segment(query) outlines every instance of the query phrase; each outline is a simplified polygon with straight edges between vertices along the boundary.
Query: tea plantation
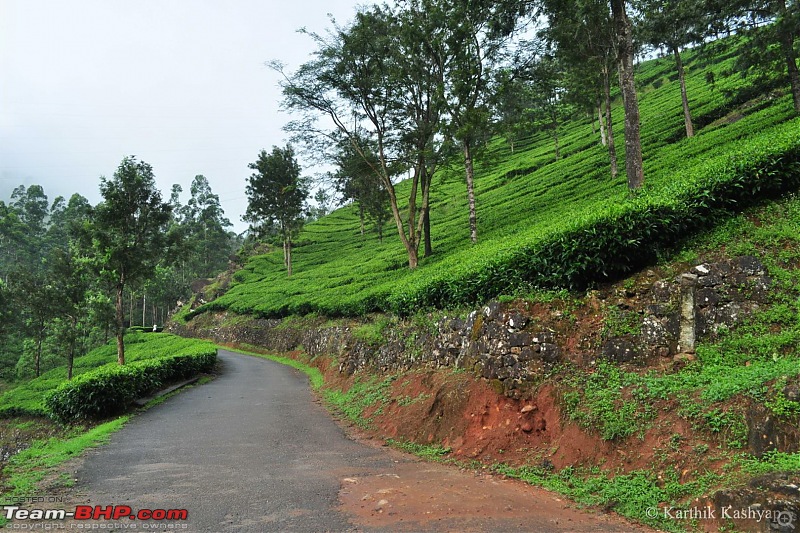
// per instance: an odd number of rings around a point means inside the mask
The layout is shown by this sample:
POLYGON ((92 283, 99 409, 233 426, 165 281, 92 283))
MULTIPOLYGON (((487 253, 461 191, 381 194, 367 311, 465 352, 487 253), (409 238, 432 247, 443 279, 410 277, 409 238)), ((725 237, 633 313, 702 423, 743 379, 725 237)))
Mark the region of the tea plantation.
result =
POLYGON ((582 288, 620 275, 665 256, 683 239, 764 198, 777 196, 800 185, 800 120, 793 114, 790 96, 780 80, 755 81, 735 73, 736 40, 728 40, 726 50, 710 59, 697 52, 686 52, 688 90, 697 136, 685 138, 679 86, 672 57, 643 62, 637 71, 646 187, 633 196, 626 187, 624 168, 623 111, 618 96, 612 115, 621 175, 611 180, 607 152, 589 118, 576 117, 560 128, 561 159, 556 160, 550 132, 533 132, 511 152, 503 138, 495 138, 477 160, 476 181, 479 244, 470 244, 463 171, 457 162, 433 178, 431 217, 434 254, 411 271, 392 223, 387 225, 382 243, 373 233, 361 236, 356 208, 349 205, 305 227, 294 254, 294 275, 287 279, 280 250, 250 259, 226 294, 188 314, 188 318, 213 309, 265 317, 318 313, 330 316, 351 316, 380 311, 406 315, 425 308, 476 304, 493 297, 543 287, 582 288))
POLYGON ((67 366, 57 367, 29 381, 20 383, 0 396, 0 417, 27 416, 50 416, 66 422, 83 419, 100 419, 122 411, 139 395, 155 390, 169 381, 186 378, 197 373, 210 371, 216 361, 216 346, 210 342, 183 338, 165 333, 131 333, 125 337, 127 365, 118 366, 116 340, 75 359, 72 380, 67 382, 67 366))

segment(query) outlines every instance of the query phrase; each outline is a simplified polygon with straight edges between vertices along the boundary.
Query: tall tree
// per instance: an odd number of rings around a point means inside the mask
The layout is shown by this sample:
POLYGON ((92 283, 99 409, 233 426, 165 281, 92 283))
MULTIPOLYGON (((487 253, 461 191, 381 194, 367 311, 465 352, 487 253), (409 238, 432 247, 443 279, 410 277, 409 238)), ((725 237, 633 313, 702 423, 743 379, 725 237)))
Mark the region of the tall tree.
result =
POLYGON ((301 177, 301 168, 296 160, 293 148, 289 144, 285 148, 273 147, 272 152, 261 151, 256 162, 250 164, 249 168, 255 171, 248 180, 246 191, 248 199, 248 206, 244 220, 249 222, 254 229, 265 226, 276 228, 283 244, 284 260, 288 276, 292 276, 292 249, 293 239, 302 227, 304 220, 304 204, 308 194, 307 180, 301 177))
POLYGON ((784 71, 789 82, 795 113, 800 115, 800 73, 797 62, 798 56, 795 43, 800 33, 800 3, 796 0, 735 0, 717 5, 728 19, 739 26, 739 30, 752 40, 750 46, 744 47, 739 58, 739 66, 744 72, 753 71, 764 73, 767 69, 775 72, 784 71))
POLYGON ((612 117, 611 85, 613 72, 616 68, 617 41, 612 18, 606 1, 596 0, 581 0, 576 2, 561 0, 544 0, 544 10, 548 18, 548 25, 541 34, 555 49, 555 54, 564 69, 564 83, 568 89, 568 96, 575 102, 596 102, 602 144, 607 148, 612 179, 618 175, 616 147, 612 117))
POLYGON ((374 222, 380 240, 382 241, 384 224, 392 217, 389 208, 389 196, 382 184, 376 178, 371 168, 377 165, 377 156, 371 154, 372 162, 368 163, 356 152, 347 141, 340 144, 340 151, 336 158, 337 169, 332 175, 332 179, 343 202, 353 201, 358 206, 361 236, 365 234, 365 221, 368 219, 374 222))
POLYGON ((460 143, 463 154, 469 211, 470 240, 477 243, 477 218, 474 179, 474 149, 488 135, 487 126, 490 117, 489 102, 490 98, 489 83, 493 76, 493 70, 500 59, 508 38, 516 28, 518 19, 525 11, 525 3, 510 1, 482 0, 467 2, 456 0, 439 0, 431 3, 432 12, 441 22, 445 37, 446 52, 442 57, 443 86, 446 106, 450 122, 450 133, 460 143))
POLYGON ((100 190, 103 201, 94 208, 89 235, 84 235, 84 243, 91 245, 95 265, 100 273, 112 286, 115 296, 116 316, 115 331, 119 364, 125 364, 125 349, 124 344, 125 322, 124 296, 125 288, 142 282, 152 275, 156 266, 163 257, 168 243, 167 228, 171 214, 171 206, 163 201, 160 191, 156 187, 152 166, 131 156, 123 159, 112 179, 101 178, 100 190))
POLYGON ((24 331, 27 337, 32 341, 31 345, 33 352, 33 372, 35 377, 40 377, 43 344, 47 336, 47 327, 51 319, 56 315, 55 306, 59 297, 54 290, 43 267, 44 261, 40 267, 34 268, 26 268, 21 265, 17 268, 12 277, 13 281, 12 288, 15 301, 15 307, 21 312, 24 331))
POLYGON ((234 241, 228 230, 233 224, 225 216, 217 194, 213 193, 208 179, 202 175, 198 175, 193 179, 190 189, 191 196, 187 203, 182 209, 182 224, 186 230, 185 239, 189 248, 189 256, 191 260, 193 276, 203 278, 212 276, 226 268, 230 254, 233 252, 232 245, 234 241))
POLYGON ((637 33, 643 41, 655 47, 664 47, 674 56, 680 87, 686 135, 691 138, 694 134, 694 130, 686 86, 685 71, 680 51, 690 44, 702 41, 706 35, 706 29, 711 26, 703 2, 692 0, 634 0, 636 9, 639 15, 636 26, 637 33))
MULTIPOLYGON (((302 118, 293 121, 287 127, 299 140, 312 143, 311 151, 325 153, 329 158, 331 147, 335 151, 343 138, 369 167, 389 196, 390 207, 400 239, 407 253, 409 268, 417 268, 419 258, 418 250, 423 230, 429 190, 422 175, 416 173, 412 176, 407 210, 404 215, 401 211, 393 180, 397 162, 404 159, 400 152, 406 132, 399 130, 393 114, 403 110, 398 99, 397 70, 401 64, 396 60, 406 52, 400 49, 397 18, 385 7, 372 6, 357 13, 354 22, 347 28, 335 26, 326 38, 312 34, 318 46, 314 59, 304 64, 291 76, 284 74, 283 88, 286 108, 303 114, 302 118), (318 117, 326 117, 334 126, 333 132, 318 125, 318 117), (422 195, 421 210, 417 201, 417 194, 422 195)), ((273 62, 272 67, 283 74, 282 65, 273 62)))
POLYGON ((89 294, 92 281, 87 262, 80 257, 74 247, 56 247, 52 252, 49 264, 49 276, 51 286, 56 297, 54 302, 55 308, 53 313, 56 318, 54 327, 57 344, 67 357, 67 379, 72 379, 74 359, 76 355, 79 338, 84 335, 89 318, 89 294))
POLYGON ((617 40, 618 63, 625 116, 626 175, 629 189, 634 190, 641 188, 644 180, 638 99, 634 79, 634 50, 632 24, 626 10, 626 0, 611 0, 611 9, 617 40))

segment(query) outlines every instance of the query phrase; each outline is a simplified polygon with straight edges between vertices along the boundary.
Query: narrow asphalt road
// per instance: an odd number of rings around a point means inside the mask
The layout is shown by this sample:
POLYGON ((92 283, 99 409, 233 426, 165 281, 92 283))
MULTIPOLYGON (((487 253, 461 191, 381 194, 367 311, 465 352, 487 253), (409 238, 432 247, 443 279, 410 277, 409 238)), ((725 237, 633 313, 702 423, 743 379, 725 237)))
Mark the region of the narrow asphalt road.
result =
POLYGON ((79 489, 85 488, 94 505, 127 505, 135 509, 188 509, 188 527, 193 531, 343 531, 352 528, 345 517, 336 511, 340 481, 344 472, 356 475, 361 470, 388 466, 391 461, 377 450, 349 440, 321 406, 314 403, 304 375, 289 367, 261 359, 220 350, 222 373, 213 382, 186 391, 135 418, 112 438, 112 442, 91 454, 78 473, 79 489))
POLYGON ((89 453, 76 472, 77 483, 72 490, 75 504, 97 506, 128 506, 134 509, 187 509, 189 520, 152 522, 98 520, 104 527, 215 532, 421 531, 632 531, 640 529, 608 515, 591 514, 573 509, 552 494, 518 483, 477 476, 471 473, 419 461, 411 456, 350 440, 322 406, 314 402, 304 375, 291 368, 262 359, 220 350, 221 373, 213 382, 187 390, 134 418, 105 445, 89 453))

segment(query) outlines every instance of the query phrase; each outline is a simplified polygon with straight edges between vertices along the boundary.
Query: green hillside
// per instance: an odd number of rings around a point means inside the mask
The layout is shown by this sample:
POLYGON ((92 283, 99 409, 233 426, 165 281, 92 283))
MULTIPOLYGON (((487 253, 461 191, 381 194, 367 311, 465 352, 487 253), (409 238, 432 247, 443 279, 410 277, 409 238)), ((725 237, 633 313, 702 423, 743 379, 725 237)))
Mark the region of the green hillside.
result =
POLYGON ((407 314, 422 308, 474 304, 496 296, 543 287, 580 287, 620 275, 668 253, 677 241, 760 198, 796 188, 800 180, 800 120, 793 115, 791 99, 780 82, 744 78, 734 72, 736 41, 730 40, 729 51, 710 60, 693 51, 686 53, 688 93, 698 135, 685 140, 679 87, 672 58, 647 61, 638 67, 638 78, 645 173, 645 189, 632 197, 624 182, 623 108, 617 99, 614 110, 614 128, 621 175, 611 180, 607 154, 587 118, 576 118, 561 127, 561 159, 556 162, 550 132, 535 132, 512 152, 502 139, 494 139, 476 169, 479 244, 470 244, 464 180, 459 166, 438 173, 433 179, 431 216, 434 256, 421 260, 419 269, 408 271, 405 252, 390 224, 381 244, 373 233, 361 237, 356 209, 350 205, 306 226, 294 254, 294 275, 287 280, 281 251, 249 259, 226 294, 192 313, 226 309, 243 314, 272 317, 314 312, 332 316, 352 316, 375 310, 407 314))

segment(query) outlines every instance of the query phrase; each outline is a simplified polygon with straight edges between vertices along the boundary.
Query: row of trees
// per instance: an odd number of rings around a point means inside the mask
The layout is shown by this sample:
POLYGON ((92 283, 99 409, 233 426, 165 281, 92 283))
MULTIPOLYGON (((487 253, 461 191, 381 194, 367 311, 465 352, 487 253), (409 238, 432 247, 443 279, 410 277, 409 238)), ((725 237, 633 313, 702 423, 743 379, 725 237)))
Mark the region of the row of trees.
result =
POLYGON ((474 159, 491 135, 504 134, 512 146, 517 138, 540 128, 552 132, 556 159, 560 157, 558 127, 564 116, 588 112, 599 124, 600 142, 607 147, 612 177, 618 174, 615 137, 611 116, 614 88, 617 84, 625 113, 624 140, 627 183, 631 191, 641 187, 644 181, 633 58, 645 49, 664 49, 676 59, 687 138, 695 134, 681 53, 686 47, 707 44, 721 34, 737 31, 764 45, 743 55, 748 67, 781 68, 766 59, 780 57, 794 97, 796 111, 800 112, 800 84, 798 80, 795 47, 800 18, 797 1, 641 0, 402 0, 394 6, 376 5, 362 8, 348 26, 334 25, 325 35, 308 33, 318 47, 310 60, 291 73, 277 60, 269 64, 282 75, 284 106, 295 118, 285 127, 310 155, 338 167, 330 176, 342 198, 356 202, 362 219, 371 218, 379 224, 393 220, 412 269, 418 265, 420 244, 430 254, 430 198, 433 174, 459 153, 463 164, 468 204, 469 235, 472 242, 478 239, 474 184, 474 159), (410 175, 408 204, 400 203, 394 186, 399 176, 410 175))
POLYGON ((144 327, 149 311, 151 324, 163 321, 178 299, 186 296, 189 283, 196 278, 212 276, 227 267, 229 257, 240 245, 239 237, 229 231, 231 225, 204 176, 196 176, 192 183, 189 202, 183 206, 180 201, 181 187, 175 184, 169 200, 165 201, 155 185, 153 170, 147 163, 130 157, 124 159, 111 179, 101 178, 100 189, 103 200, 94 207, 79 193, 67 200, 60 196, 50 203, 42 187, 37 185, 16 187, 8 204, 0 200, 0 353, 0 372, 9 377, 15 368, 18 376, 37 375, 66 357, 70 378, 73 358, 112 335, 117 337, 119 364, 125 364, 123 336, 126 328, 139 316, 144 327))

